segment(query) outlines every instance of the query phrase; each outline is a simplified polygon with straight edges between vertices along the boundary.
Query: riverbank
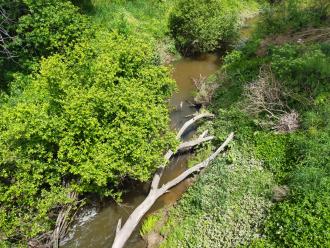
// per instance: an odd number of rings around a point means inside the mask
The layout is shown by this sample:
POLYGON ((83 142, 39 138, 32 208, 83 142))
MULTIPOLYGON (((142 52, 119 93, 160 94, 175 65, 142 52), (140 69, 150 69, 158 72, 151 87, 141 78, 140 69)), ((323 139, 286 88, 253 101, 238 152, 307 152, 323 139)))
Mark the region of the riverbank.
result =
POLYGON ((187 170, 191 164, 204 159, 231 133, 222 147, 227 146, 235 131, 235 140, 209 169, 205 170, 196 182, 176 205, 163 214, 150 216, 140 229, 145 236, 155 226, 154 236, 147 241, 165 247, 230 247, 237 246, 270 247, 326 247, 330 241, 329 157, 330 41, 330 6, 327 1, 301 0, 274 1, 258 0, 147 0, 125 1, 88 0, 32 1, 4 1, 0 5, 0 72, 0 247, 59 247, 66 241, 68 246, 107 247, 112 243, 116 230, 115 247, 122 247, 135 229, 128 246, 135 247, 146 247, 136 228, 147 209, 150 213, 166 205, 174 204, 191 183, 191 178, 169 192, 170 187, 183 178, 175 179, 158 190, 160 166, 165 164, 164 151, 181 153, 182 146, 208 140, 196 149, 196 156, 175 155, 162 180, 168 180, 185 170, 184 176, 199 170, 218 155, 219 150, 204 163, 187 170), (179 145, 183 131, 176 135, 174 129, 197 110, 202 110, 190 122, 206 116, 214 118, 187 135, 199 135, 198 141, 179 145), (258 11, 262 3, 265 7, 255 30, 250 37, 249 28, 239 31, 245 21, 258 11), (119 218, 125 219, 142 200, 142 204, 121 228, 119 218), (221 69, 212 76, 208 76, 219 69, 219 58, 207 52, 219 52, 221 69), (73 238, 63 239, 72 225, 73 238), (85 203, 86 214, 79 215, 79 210, 85 203), (178 52, 191 58, 176 59, 178 52), (149 210, 161 194, 165 195, 149 210), (176 90, 174 78, 180 82, 176 90), (150 192, 150 180, 155 175, 150 192), (203 112, 205 107, 213 114, 203 112))
MULTIPOLYGON (((174 93, 170 101, 171 117, 171 127, 174 129, 179 127, 186 121, 186 117, 197 111, 191 104, 194 100, 193 94, 196 88, 192 79, 197 79, 200 77, 207 77, 218 70, 220 61, 217 55, 210 54, 206 54, 199 57, 191 58, 184 58, 173 63, 173 78, 177 81, 178 92, 174 93)), ((64 247, 74 247, 78 246, 83 247, 95 246, 102 247, 112 242, 116 226, 115 223, 119 218, 125 219, 142 200, 146 193, 143 189, 140 191, 135 191, 123 198, 123 203, 119 206, 113 203, 104 208, 96 215, 76 228, 73 235, 64 247), (105 217, 104 213, 108 213, 109 217, 105 217), (107 219, 106 229, 103 228, 107 219)), ((139 14, 134 17, 136 20, 130 30, 135 32, 139 30, 143 32, 138 35, 147 36, 152 36, 152 38, 161 41, 166 40, 172 42, 169 38, 166 38, 166 31, 157 37, 152 31, 143 28, 145 24, 143 20, 145 11, 153 13, 149 8, 147 8, 139 2, 126 5, 124 4, 106 5, 104 10, 99 8, 103 5, 102 1, 98 1, 96 7, 96 21, 109 21, 105 25, 113 28, 112 19, 102 19, 107 16, 110 17, 121 13, 125 13, 125 22, 127 17, 139 14)), ((149 213, 152 213, 160 208, 174 204, 181 196, 191 183, 190 178, 174 188, 167 194, 158 201, 149 213)), ((189 156, 180 156, 171 163, 166 170, 163 176, 164 182, 178 175, 187 168, 187 160, 189 156)), ((127 247, 144 247, 145 243, 140 238, 138 229, 136 230, 128 242, 127 247)), ((172 60, 176 53, 172 52, 171 59, 161 59, 165 56, 160 54, 160 62, 166 64, 172 60)), ((159 54, 164 51, 156 45, 159 54)), ((165 53, 168 58, 169 49, 165 53)), ((255 8, 253 13, 256 13, 255 8)))
POLYGON ((210 109, 217 115, 213 125, 212 133, 221 141, 229 131, 235 131, 236 137, 225 157, 213 163, 175 206, 167 211, 165 215, 160 212, 152 220, 159 220, 162 224, 146 220, 146 228, 142 228, 148 241, 148 232, 153 236, 158 236, 159 243, 150 247, 309 247, 317 245, 324 248, 329 242, 329 196, 330 183, 329 153, 330 147, 329 140, 329 85, 330 75, 328 19, 310 19, 306 6, 284 11, 285 7, 280 5, 278 15, 268 16, 266 12, 251 39, 225 57, 220 84, 210 109), (300 26, 296 26, 297 19, 291 17, 297 11, 301 11, 300 26), (275 37, 287 37, 279 42, 275 37), (277 26, 277 31, 266 25, 277 26), (313 20, 315 27, 309 27, 313 20), (157 229, 153 231, 152 224, 157 229))

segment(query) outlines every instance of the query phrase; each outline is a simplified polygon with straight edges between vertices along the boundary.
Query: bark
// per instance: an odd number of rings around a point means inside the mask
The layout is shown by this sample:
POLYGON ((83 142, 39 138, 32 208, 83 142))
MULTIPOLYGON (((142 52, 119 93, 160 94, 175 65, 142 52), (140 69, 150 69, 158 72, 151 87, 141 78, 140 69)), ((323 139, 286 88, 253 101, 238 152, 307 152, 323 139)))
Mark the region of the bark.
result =
POLYGON ((214 115, 210 113, 205 112, 205 113, 196 114, 193 118, 187 121, 178 132, 177 135, 177 139, 180 139, 184 132, 192 125, 200 119, 208 117, 209 118, 215 117, 214 116, 214 115))
POLYGON ((185 142, 180 144, 178 150, 178 152, 182 152, 186 150, 196 146, 204 142, 209 141, 215 138, 213 137, 215 136, 207 136, 209 137, 205 137, 199 138, 195 140, 185 142))
MULTIPOLYGON (((159 168, 153 179, 151 189, 148 195, 144 201, 138 206, 128 218, 123 227, 121 229, 121 218, 119 221, 115 238, 112 248, 122 248, 142 218, 152 206, 159 197, 168 192, 168 190, 182 181, 190 175, 201 170, 209 165, 211 161, 215 159, 225 148, 233 138, 235 134, 231 133, 224 142, 212 155, 202 162, 188 169, 181 174, 177 177, 165 184, 158 188, 161 175, 163 171, 163 167, 159 168)), ((180 138, 185 129, 182 128, 180 131, 182 130, 180 138)), ((203 136, 199 136, 203 138, 205 134, 203 136)))

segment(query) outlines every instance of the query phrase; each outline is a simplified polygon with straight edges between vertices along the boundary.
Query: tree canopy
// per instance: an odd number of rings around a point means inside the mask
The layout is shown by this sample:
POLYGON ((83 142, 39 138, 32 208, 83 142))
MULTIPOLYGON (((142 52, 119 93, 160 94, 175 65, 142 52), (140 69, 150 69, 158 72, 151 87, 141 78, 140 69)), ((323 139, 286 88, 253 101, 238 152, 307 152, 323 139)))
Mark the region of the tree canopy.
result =
POLYGON ((0 126, 0 165, 2 169, 0 176, 1 191, 0 204, 0 223, 6 236, 32 237, 41 231, 47 230, 47 213, 59 204, 66 201, 64 185, 79 193, 95 192, 116 198, 120 192, 116 190, 119 183, 127 177, 145 182, 162 161, 162 151, 175 146, 175 136, 169 131, 167 101, 174 87, 167 68, 158 66, 153 48, 142 40, 134 38, 125 38, 115 33, 99 32, 93 41, 85 40, 76 45, 72 51, 64 55, 53 55, 41 61, 40 70, 27 77, 17 76, 12 87, 24 85, 22 93, 9 97, 1 107, 0 126), (22 220, 21 215, 27 216, 22 220))

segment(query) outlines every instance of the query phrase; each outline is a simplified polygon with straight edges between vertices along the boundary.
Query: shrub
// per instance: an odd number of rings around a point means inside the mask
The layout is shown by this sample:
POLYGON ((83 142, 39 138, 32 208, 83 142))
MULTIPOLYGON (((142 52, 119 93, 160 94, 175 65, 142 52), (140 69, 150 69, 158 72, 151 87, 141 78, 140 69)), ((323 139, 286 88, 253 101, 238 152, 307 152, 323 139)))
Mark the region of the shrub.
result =
POLYGON ((221 47, 221 42, 228 42, 232 40, 238 28, 238 18, 237 13, 232 9, 233 1, 227 0, 180 0, 170 18, 170 27, 172 36, 175 38, 178 49, 185 54, 190 54, 213 51, 221 47))
POLYGON ((280 47, 276 47, 272 49, 271 64, 272 70, 279 80, 281 80, 286 88, 291 93, 291 103, 303 100, 303 97, 310 98, 314 98, 322 92, 329 91, 330 88, 328 83, 330 79, 330 61, 329 57, 326 53, 326 50, 323 50, 321 45, 317 44, 308 46, 304 45, 291 45, 287 44, 280 47))
POLYGON ((287 1, 282 1, 265 9, 262 17, 262 21, 260 26, 259 24, 259 31, 264 35, 280 33, 288 31, 297 31, 307 27, 318 27, 324 24, 324 20, 326 20, 329 15, 329 8, 330 6, 327 0, 316 1, 312 0, 289 0, 287 1))
MULTIPOLYGON (((278 205, 273 209, 269 218, 266 223, 266 233, 278 247, 310 247, 314 246, 319 247, 328 247, 330 243, 330 215, 329 206, 330 202, 329 191, 328 193, 310 194, 300 197, 291 201, 282 203, 278 205)), ((330 186, 329 181, 327 187, 330 186)))
POLYGON ((80 40, 83 39, 86 34, 92 30, 87 17, 79 13, 78 8, 74 6, 71 2, 64 0, 57 1, 53 0, 49 1, 43 0, 32 1, 28 0, 24 0, 28 10, 28 13, 20 18, 16 29, 17 37, 15 44, 16 50, 19 51, 21 56, 34 56, 38 57, 45 56, 56 53, 63 53, 67 47, 71 47, 80 40))
POLYGON ((125 38, 117 34, 103 31, 97 34, 97 38, 77 44, 73 50, 64 55, 54 55, 42 60, 40 70, 27 77, 18 77, 12 86, 26 84, 20 94, 14 95, 0 106, 0 223, 1 235, 10 241, 19 240, 25 241, 34 236, 50 229, 52 225, 50 212, 57 212, 57 207, 68 202, 66 194, 70 189, 80 194, 91 192, 119 199, 120 191, 118 186, 125 178, 146 181, 163 160, 163 151, 170 148, 174 150, 175 138, 168 125, 168 111, 166 103, 174 87, 167 68, 153 64, 154 57, 153 48, 143 40, 131 37, 125 38))
POLYGON ((255 150, 256 157, 260 160, 264 162, 264 166, 269 170, 274 173, 277 179, 283 179, 292 168, 290 165, 288 155, 287 153, 288 139, 285 134, 276 134, 264 132, 259 132, 255 134, 255 143, 256 141, 255 150))

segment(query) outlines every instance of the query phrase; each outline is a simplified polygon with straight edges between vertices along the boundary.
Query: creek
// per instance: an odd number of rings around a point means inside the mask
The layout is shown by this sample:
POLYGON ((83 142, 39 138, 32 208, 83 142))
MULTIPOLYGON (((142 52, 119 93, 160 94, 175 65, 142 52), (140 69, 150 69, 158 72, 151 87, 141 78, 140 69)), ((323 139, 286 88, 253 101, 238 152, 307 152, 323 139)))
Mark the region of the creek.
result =
MULTIPOLYGON (((122 218, 124 222, 129 215, 144 199, 148 193, 148 184, 139 184, 131 186, 129 192, 123 196, 123 201, 120 205, 110 200, 106 200, 87 207, 80 212, 66 240, 62 241, 62 247, 69 248, 79 247, 80 248, 100 248, 111 247, 114 238, 116 226, 119 218, 122 218)), ((193 78, 206 77, 214 73, 218 70, 220 63, 219 57, 214 54, 205 54, 196 58, 184 58, 177 61, 172 64, 173 68, 172 75, 177 84, 178 91, 175 92, 170 100, 171 118, 171 128, 176 130, 182 126, 185 121, 187 121, 187 116, 196 112, 195 108, 191 106, 195 89, 193 78)), ((147 215, 159 209, 172 204, 178 200, 190 185, 191 180, 188 178, 170 190, 170 192, 159 198, 147 215)), ((183 172, 187 167, 188 160, 190 155, 185 153, 185 155, 175 156, 168 165, 163 175, 161 182, 162 184, 174 178, 183 172)), ((147 243, 140 237, 139 228, 137 228, 127 243, 125 247, 130 248, 145 248, 147 243)), ((188 138, 193 134, 194 130, 190 130, 185 134, 184 139, 188 138)))

